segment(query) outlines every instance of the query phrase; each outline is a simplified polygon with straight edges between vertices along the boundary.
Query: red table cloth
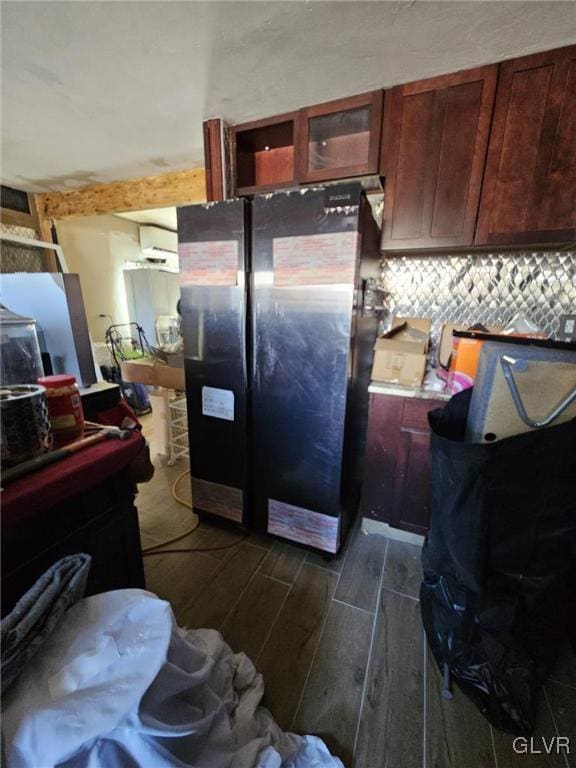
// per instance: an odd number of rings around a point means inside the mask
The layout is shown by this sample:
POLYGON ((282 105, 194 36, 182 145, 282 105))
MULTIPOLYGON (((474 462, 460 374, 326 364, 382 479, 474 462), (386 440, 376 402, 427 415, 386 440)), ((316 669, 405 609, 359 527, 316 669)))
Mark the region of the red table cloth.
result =
POLYGON ((143 448, 145 443, 137 419, 129 407, 123 402, 98 416, 98 423, 119 426, 127 415, 136 422, 138 427, 127 440, 107 439, 7 485, 1 492, 1 521, 3 527, 18 524, 24 519, 56 505, 66 499, 89 489, 127 466, 143 448))

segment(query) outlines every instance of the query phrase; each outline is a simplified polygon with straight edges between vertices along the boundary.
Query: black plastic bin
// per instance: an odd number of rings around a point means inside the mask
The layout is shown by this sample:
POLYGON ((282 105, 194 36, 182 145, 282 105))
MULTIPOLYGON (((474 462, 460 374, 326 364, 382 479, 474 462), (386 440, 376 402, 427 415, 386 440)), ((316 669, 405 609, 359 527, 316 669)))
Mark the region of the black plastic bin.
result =
POLYGON ((453 397, 446 407, 430 413, 432 465, 432 498, 431 521, 422 556, 424 579, 421 589, 421 611, 430 648, 446 680, 455 681, 495 727, 514 734, 527 735, 533 731, 536 695, 555 660, 567 634, 576 649, 576 419, 553 427, 533 431, 490 444, 469 444, 462 441, 470 392, 453 397))

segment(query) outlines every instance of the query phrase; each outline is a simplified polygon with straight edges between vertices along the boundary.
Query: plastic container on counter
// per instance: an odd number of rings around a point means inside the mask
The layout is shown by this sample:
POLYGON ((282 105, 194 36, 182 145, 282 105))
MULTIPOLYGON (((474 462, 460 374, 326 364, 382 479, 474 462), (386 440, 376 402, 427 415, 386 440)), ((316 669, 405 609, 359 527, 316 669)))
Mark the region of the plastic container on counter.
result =
POLYGON ((0 304, 0 379, 2 386, 29 384, 35 385, 37 379, 44 374, 40 349, 37 336, 36 321, 32 318, 21 316, 0 304))
POLYGON ((45 387, 45 394, 51 426, 56 444, 63 445, 81 437, 84 427, 84 418, 82 404, 79 389, 74 376, 65 374, 42 377, 37 383, 45 387))

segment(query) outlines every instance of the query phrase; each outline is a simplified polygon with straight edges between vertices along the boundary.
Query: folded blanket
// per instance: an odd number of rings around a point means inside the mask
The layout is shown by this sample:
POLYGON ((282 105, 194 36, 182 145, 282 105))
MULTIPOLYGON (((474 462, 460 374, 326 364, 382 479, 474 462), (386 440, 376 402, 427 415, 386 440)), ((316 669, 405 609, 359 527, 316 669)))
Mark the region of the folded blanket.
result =
POLYGON ((20 599, 12 611, 0 622, 0 641, 2 650, 1 671, 1 689, 2 695, 9 688, 28 662, 44 644, 67 609, 83 597, 91 560, 87 554, 78 554, 61 559, 48 569, 28 591, 20 599))
POLYGON ((69 611, 42 649, 31 661, 2 702, 7 768, 121 768, 132 767, 153 768, 343 768, 340 761, 332 757, 320 739, 284 733, 260 704, 264 689, 263 680, 245 654, 234 654, 217 631, 203 629, 187 631, 177 627, 169 604, 146 591, 130 589, 105 593, 82 600, 69 611))

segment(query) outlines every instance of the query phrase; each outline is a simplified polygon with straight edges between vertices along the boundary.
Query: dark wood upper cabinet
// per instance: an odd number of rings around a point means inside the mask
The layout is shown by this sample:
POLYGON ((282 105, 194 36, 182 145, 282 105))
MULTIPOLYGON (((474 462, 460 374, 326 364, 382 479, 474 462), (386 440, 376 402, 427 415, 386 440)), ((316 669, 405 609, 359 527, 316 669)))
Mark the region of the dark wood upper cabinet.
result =
POLYGON ((292 186, 296 186, 295 147, 298 141, 298 113, 294 112, 277 116, 273 118, 238 125, 231 127, 231 151, 234 167, 234 186, 236 195, 248 195, 292 186))
POLYGON ((300 139, 298 149, 298 175, 300 183, 310 183, 377 173, 382 115, 383 92, 381 90, 309 107, 300 111, 300 139))
POLYGON ((498 72, 496 64, 393 87, 386 95, 380 172, 385 178, 384 212, 382 242, 382 250, 408 250, 465 246, 473 244, 484 167, 498 72))
POLYGON ((503 62, 501 67, 476 236, 477 245, 560 242, 576 240, 576 45, 503 62))
POLYGON ((223 199, 231 188, 234 195, 247 195, 306 184, 380 173, 385 179, 382 251, 412 251, 498 245, 535 245, 576 241, 576 44, 567 47, 393 87, 305 108, 299 111, 230 127, 229 162, 222 157, 222 127, 219 120, 207 121, 204 126, 208 200, 223 199))

